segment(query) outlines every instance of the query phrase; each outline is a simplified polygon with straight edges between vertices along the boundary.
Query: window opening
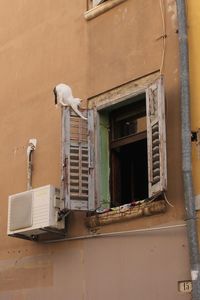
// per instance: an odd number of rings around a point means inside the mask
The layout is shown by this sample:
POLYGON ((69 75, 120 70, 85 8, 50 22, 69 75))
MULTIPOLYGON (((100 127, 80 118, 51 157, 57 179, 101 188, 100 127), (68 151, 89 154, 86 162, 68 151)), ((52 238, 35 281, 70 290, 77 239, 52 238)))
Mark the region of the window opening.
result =
POLYGON ((148 170, 147 147, 146 115, 146 99, 144 94, 142 98, 131 104, 113 110, 110 114, 110 169, 111 171, 110 176, 111 198, 111 206, 117 206, 146 199, 148 196, 148 170))

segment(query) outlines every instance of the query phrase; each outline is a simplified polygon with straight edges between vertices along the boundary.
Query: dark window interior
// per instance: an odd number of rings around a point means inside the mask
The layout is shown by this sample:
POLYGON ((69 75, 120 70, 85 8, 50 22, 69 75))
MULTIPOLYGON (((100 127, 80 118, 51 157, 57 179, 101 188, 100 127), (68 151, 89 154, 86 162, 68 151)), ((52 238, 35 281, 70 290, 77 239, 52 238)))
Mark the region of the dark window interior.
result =
POLYGON ((117 206, 141 200, 148 198, 148 178, 147 155, 146 117, 145 98, 144 98, 134 103, 114 110, 110 115, 110 153, 111 157, 110 161, 111 165, 111 200, 112 206, 117 206))

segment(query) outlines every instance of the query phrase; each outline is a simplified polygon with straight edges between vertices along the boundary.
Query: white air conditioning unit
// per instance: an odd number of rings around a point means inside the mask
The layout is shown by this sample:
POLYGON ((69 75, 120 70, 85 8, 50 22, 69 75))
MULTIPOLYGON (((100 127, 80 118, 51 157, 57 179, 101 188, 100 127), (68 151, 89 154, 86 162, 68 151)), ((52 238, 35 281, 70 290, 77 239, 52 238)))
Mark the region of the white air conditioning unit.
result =
POLYGON ((42 187, 30 190, 24 192, 9 196, 8 202, 8 227, 7 232, 9 236, 24 237, 24 238, 33 239, 38 236, 47 232, 55 232, 65 228, 64 218, 59 220, 58 215, 59 211, 63 209, 63 201, 60 200, 60 190, 50 185, 42 187))

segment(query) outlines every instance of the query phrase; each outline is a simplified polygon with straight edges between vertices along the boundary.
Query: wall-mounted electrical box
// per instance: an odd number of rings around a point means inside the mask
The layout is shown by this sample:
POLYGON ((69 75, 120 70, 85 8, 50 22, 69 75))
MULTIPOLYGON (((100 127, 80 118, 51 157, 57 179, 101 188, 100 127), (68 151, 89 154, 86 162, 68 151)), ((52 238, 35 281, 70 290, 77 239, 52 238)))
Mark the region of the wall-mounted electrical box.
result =
POLYGON ((48 234, 61 235, 65 234, 62 232, 65 228, 65 218, 60 218, 59 215, 63 208, 63 201, 60 200, 60 190, 50 185, 30 190, 20 193, 14 195, 10 195, 8 201, 8 225, 7 232, 9 236, 11 236, 33 240, 38 240, 48 234))

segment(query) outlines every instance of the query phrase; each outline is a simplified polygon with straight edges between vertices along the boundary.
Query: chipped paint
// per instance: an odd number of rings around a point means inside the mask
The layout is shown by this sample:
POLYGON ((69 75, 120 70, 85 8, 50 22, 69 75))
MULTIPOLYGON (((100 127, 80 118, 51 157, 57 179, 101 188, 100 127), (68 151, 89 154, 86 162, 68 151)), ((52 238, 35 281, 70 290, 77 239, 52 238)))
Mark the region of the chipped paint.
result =
POLYGON ((193 281, 197 280, 199 271, 197 270, 192 270, 191 272, 191 276, 193 281))

